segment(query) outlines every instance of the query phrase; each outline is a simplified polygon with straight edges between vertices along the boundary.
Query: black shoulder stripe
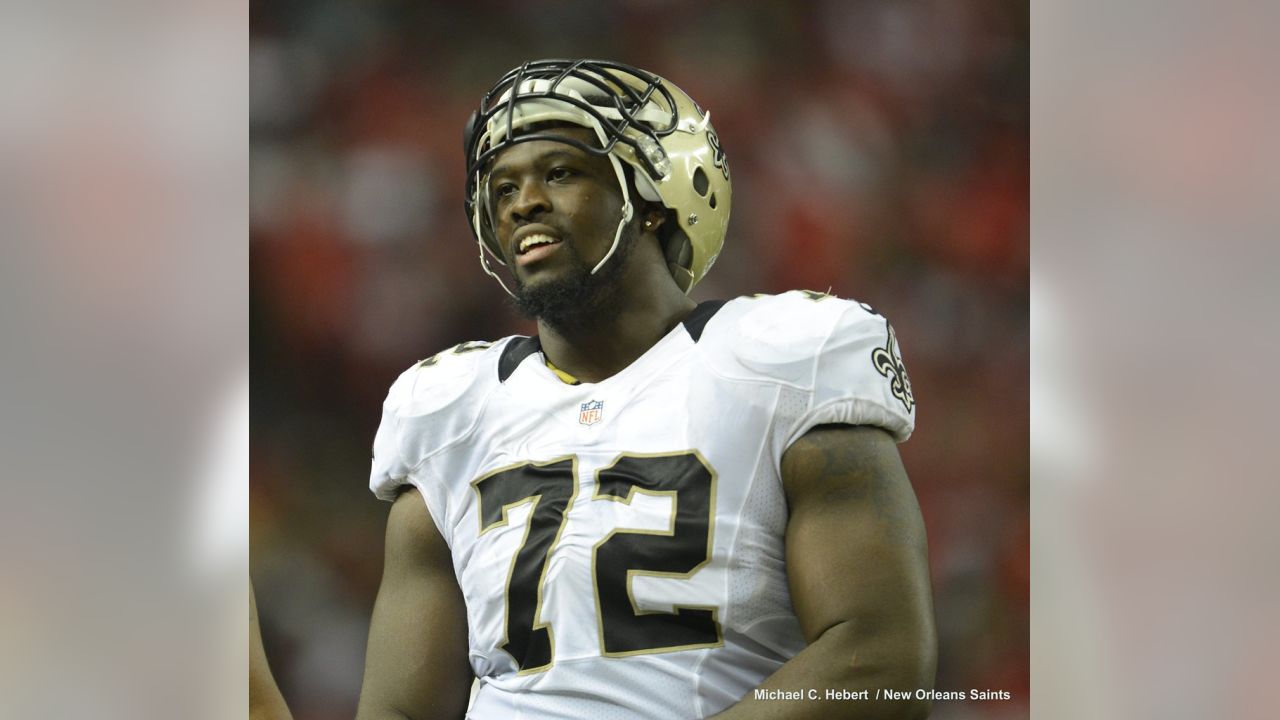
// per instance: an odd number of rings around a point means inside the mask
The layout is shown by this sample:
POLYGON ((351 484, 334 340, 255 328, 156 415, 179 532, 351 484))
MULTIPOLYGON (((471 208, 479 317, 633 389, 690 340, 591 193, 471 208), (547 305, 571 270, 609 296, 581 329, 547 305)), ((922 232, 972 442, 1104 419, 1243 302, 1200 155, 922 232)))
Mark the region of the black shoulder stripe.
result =
POLYGON ((715 300, 701 303, 686 317, 683 323, 688 333, 694 342, 698 342, 706 325, 726 302, 725 300, 715 300))
POLYGON ((498 366, 499 382, 505 382, 515 370, 528 356, 541 350, 540 342, 536 335, 531 337, 517 337, 506 345, 500 358, 498 366))

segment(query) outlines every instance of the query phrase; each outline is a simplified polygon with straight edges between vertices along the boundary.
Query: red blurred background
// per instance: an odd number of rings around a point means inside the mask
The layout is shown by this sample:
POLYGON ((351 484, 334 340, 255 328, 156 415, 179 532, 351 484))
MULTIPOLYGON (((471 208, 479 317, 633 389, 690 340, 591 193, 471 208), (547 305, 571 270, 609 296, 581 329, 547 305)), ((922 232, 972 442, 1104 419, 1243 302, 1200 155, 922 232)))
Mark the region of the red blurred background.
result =
POLYGON ((1028 9, 1025 3, 970 0, 680 3, 668 0, 449 3, 436 0, 285 0, 251 7, 251 558, 264 634, 276 676, 299 720, 352 717, 360 683, 368 620, 380 572, 386 510, 367 490, 369 452, 386 388, 405 366, 458 342, 533 331, 507 307, 501 289, 481 272, 463 210, 462 126, 484 92, 503 72, 527 58, 602 56, 665 75, 709 109, 733 170, 735 209, 723 255, 693 296, 698 300, 807 287, 869 302, 894 321, 919 405, 916 434, 901 449, 928 526, 940 641, 939 690, 1009 689, 1012 702, 936 702, 935 719, 1028 717, 1028 9))

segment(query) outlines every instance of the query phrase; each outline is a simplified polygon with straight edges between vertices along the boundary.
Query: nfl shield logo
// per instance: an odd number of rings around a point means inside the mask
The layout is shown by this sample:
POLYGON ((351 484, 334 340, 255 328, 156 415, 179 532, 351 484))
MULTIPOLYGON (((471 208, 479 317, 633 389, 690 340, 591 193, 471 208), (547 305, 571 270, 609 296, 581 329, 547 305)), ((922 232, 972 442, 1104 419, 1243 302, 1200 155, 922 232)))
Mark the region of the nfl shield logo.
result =
POLYGON ((590 401, 582 404, 581 403, 579 420, 580 424, 587 426, 593 425, 601 420, 602 415, 603 401, 590 401))

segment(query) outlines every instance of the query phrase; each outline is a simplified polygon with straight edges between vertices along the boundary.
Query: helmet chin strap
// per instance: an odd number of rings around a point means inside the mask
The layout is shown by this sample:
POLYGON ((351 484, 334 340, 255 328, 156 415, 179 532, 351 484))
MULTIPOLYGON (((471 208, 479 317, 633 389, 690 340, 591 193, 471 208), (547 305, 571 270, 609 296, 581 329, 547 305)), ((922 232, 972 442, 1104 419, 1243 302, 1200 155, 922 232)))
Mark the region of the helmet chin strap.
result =
MULTIPOLYGON (((476 230, 477 241, 480 262, 485 273, 497 281, 505 292, 513 299, 517 297, 498 273, 493 270, 488 254, 489 252, 483 240, 483 227, 481 215, 481 203, 477 201, 474 205, 472 220, 473 226, 476 230)), ((482 184, 478 184, 477 187, 485 187, 481 197, 487 196, 487 180, 482 184)))
MULTIPOLYGON (((591 271, 592 275, 596 274, 609 260, 614 254, 619 246, 621 237, 626 225, 634 215, 634 209, 621 163, 612 152, 607 155, 613 168, 623 196, 623 205, 621 211, 621 215, 612 244, 605 255, 591 271)), ((604 143, 603 130, 597 122, 595 129, 604 143)))
POLYGON ((483 270, 486 274, 495 279, 506 293, 512 298, 516 298, 515 294, 507 285, 500 275, 492 269, 488 258, 485 254, 483 247, 480 252, 480 258, 483 270))

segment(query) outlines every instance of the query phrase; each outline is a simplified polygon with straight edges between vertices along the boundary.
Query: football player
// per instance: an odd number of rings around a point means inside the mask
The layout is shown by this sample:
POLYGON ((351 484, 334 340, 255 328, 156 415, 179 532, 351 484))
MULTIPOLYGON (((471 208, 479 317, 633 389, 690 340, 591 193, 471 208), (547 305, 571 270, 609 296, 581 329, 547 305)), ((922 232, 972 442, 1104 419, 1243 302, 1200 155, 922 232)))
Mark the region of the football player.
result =
POLYGON ((869 306, 810 291, 696 304, 686 294, 709 270, 723 245, 732 199, 729 167, 707 113, 670 81, 614 62, 550 60, 526 63, 507 74, 485 96, 467 128, 467 209, 484 266, 537 321, 538 335, 459 344, 406 370, 390 389, 375 441, 370 488, 392 504, 387 530, 384 575, 373 613, 359 719, 390 718, 743 718, 924 717, 930 707, 915 691, 933 687, 936 651, 924 528, 917 503, 895 446, 914 430, 915 402, 892 327, 869 306), (883 698, 884 687, 906 692, 906 701, 883 698))

